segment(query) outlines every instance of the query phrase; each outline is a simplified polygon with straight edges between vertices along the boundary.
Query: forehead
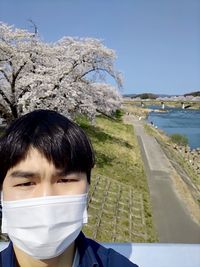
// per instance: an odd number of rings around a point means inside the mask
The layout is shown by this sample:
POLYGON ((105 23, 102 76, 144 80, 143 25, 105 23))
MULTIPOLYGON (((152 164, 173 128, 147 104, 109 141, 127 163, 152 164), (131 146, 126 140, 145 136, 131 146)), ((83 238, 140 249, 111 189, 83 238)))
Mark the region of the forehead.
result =
POLYGON ((14 170, 15 169, 27 169, 38 170, 36 171, 46 168, 47 166, 49 170, 53 169, 57 169, 56 168, 53 163, 48 161, 46 157, 36 149, 31 147, 28 151, 26 157, 20 161, 18 163, 8 170, 8 173, 14 170))

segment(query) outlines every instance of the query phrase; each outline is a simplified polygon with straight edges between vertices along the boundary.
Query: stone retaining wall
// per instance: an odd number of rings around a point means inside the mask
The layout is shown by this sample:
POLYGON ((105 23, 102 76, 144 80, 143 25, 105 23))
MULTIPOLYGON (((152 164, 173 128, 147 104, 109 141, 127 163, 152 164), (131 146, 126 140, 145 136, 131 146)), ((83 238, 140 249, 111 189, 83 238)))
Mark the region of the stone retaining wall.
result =
POLYGON ((194 149, 192 149, 188 146, 179 146, 174 144, 173 147, 176 150, 181 153, 184 158, 185 158, 195 171, 199 176, 200 174, 200 148, 194 149))

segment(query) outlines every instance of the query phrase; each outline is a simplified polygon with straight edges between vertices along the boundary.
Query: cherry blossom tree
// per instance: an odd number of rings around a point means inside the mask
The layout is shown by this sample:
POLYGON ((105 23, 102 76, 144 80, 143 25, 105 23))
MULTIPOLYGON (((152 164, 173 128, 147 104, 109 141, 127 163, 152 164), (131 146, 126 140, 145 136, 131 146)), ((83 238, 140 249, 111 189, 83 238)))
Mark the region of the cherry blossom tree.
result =
POLYGON ((0 114, 7 122, 23 114, 35 109, 42 108, 47 108, 56 110, 73 118, 77 113, 86 114, 89 118, 94 118, 97 112, 103 112, 107 114, 113 114, 111 113, 121 106, 121 97, 118 89, 122 86, 121 74, 114 69, 114 62, 116 57, 114 51, 104 46, 101 40, 90 38, 82 38, 64 37, 60 40, 54 43, 45 43, 40 39, 36 29, 34 33, 8 25, 4 23, 0 23, 0 114), (117 88, 105 83, 105 75, 110 75, 116 83, 117 88))

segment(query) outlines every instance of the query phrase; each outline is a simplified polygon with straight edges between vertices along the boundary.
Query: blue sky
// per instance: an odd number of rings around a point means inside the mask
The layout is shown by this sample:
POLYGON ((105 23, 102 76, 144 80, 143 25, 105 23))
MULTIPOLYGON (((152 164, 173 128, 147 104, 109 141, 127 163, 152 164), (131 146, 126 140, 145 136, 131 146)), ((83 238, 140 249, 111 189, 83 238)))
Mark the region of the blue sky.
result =
POLYGON ((200 0, 87 0, 0 0, 0 20, 9 24, 13 24, 17 27, 31 30, 31 26, 27 19, 31 19, 37 24, 40 34, 45 41, 50 42, 55 41, 64 36, 95 37, 103 40, 106 46, 115 50, 117 55, 116 68, 123 73, 124 81, 124 86, 123 93, 135 93, 148 92, 168 94, 183 94, 187 92, 200 90, 200 0))

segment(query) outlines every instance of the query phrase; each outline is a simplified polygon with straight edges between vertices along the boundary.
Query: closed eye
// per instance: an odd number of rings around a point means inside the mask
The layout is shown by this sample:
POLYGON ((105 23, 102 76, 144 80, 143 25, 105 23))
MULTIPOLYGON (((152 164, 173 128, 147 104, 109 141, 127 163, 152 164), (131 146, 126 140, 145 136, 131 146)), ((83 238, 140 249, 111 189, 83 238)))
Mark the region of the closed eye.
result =
POLYGON ((70 179, 62 178, 64 179, 60 179, 56 182, 59 183, 67 183, 76 182, 79 180, 77 179, 70 179))
POLYGON ((35 183, 33 182, 27 182, 25 183, 21 183, 14 186, 18 187, 29 186, 35 185, 35 183))

